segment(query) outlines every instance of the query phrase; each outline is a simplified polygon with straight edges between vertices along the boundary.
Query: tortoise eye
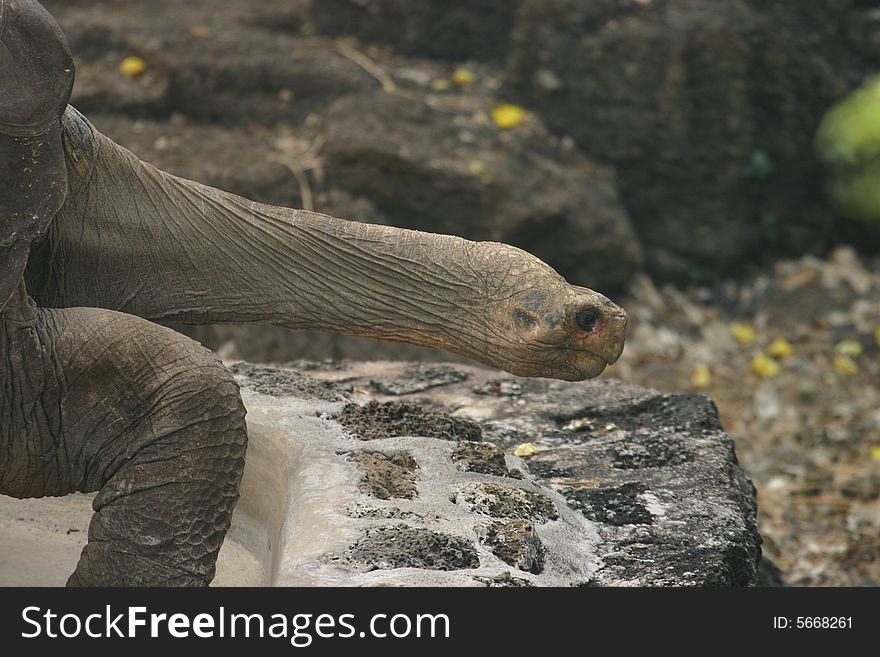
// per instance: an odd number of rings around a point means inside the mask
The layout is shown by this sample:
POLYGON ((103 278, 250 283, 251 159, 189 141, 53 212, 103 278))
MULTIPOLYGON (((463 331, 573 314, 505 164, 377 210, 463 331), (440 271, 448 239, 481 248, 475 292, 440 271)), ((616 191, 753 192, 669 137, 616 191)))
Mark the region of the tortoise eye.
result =
POLYGON ((600 312, 594 308, 586 308, 576 311, 575 318, 578 325, 584 332, 592 332, 595 328, 601 316, 600 312))
POLYGON ((532 315, 521 310, 518 309, 513 312, 513 318, 517 327, 524 330, 536 326, 538 322, 532 315))

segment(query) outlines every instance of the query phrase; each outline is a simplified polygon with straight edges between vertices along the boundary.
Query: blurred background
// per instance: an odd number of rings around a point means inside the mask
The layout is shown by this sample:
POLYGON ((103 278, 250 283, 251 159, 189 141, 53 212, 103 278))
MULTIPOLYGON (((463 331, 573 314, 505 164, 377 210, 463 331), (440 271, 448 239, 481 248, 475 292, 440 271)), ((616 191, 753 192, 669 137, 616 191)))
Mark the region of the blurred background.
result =
MULTIPOLYGON (((665 391, 711 395, 757 489, 769 576, 790 585, 880 585, 880 82, 880 0, 150 0, 43 0, 67 34, 78 65, 73 102, 102 132, 162 169, 267 203, 312 209, 342 217, 511 243, 537 254, 571 281, 604 292, 629 310, 631 325, 625 356, 605 374, 665 391)), ((281 363, 332 358, 457 360, 440 352, 331 335, 261 327, 177 327, 227 357, 281 363)))

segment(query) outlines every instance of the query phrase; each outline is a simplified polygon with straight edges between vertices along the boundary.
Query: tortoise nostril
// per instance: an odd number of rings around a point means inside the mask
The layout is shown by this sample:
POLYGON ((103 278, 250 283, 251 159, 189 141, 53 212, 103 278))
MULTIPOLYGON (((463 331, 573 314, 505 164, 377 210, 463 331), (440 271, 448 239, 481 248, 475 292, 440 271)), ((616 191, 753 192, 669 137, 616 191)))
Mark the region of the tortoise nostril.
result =
POLYGON ((575 317, 578 326, 583 330, 587 332, 592 332, 595 328, 598 322, 601 317, 601 313, 595 308, 586 308, 576 312, 575 317))

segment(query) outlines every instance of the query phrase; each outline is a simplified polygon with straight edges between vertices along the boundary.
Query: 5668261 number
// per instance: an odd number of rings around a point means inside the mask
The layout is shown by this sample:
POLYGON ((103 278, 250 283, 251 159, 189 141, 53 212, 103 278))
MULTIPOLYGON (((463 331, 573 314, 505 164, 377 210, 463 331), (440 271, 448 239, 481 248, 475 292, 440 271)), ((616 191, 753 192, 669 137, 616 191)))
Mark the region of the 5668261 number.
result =
POLYGON ((798 629, 852 629, 852 617, 796 617, 794 626, 798 629))

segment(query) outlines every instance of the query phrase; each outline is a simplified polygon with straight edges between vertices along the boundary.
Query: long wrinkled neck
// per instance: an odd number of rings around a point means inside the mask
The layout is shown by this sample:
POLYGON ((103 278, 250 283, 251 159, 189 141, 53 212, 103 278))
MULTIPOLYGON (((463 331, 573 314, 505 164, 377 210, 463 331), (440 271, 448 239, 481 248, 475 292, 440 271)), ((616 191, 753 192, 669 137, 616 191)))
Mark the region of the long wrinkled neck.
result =
POLYGON ((41 304, 59 306, 95 306, 122 311, 153 320, 177 320, 185 323, 258 322, 297 328, 315 328, 432 346, 483 359, 490 346, 483 343, 487 304, 500 245, 470 242, 459 238, 340 220, 314 213, 266 206, 156 170, 98 133, 77 114, 75 125, 65 125, 71 183, 68 201, 56 217, 30 283, 41 304))

